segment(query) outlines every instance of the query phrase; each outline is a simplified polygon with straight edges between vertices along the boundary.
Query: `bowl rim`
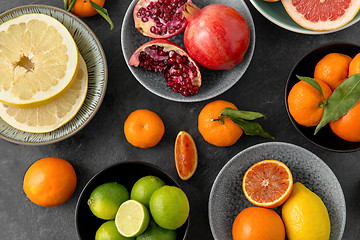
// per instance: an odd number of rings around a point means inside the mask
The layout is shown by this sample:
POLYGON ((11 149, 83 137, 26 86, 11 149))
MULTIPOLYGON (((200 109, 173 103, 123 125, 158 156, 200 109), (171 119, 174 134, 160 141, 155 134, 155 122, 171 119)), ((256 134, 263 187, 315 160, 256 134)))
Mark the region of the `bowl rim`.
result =
MULTIPOLYGON (((124 43, 124 30, 127 25, 127 18, 129 15, 131 20, 133 16, 133 7, 137 2, 139 0, 131 0, 129 6, 124 15, 120 34, 121 34, 120 38, 122 53, 127 66, 129 69, 133 77, 146 89, 153 94, 164 99, 176 102, 182 102, 186 103, 195 102, 200 102, 212 99, 224 93, 230 89, 243 77, 250 65, 254 55, 256 44, 256 33, 255 24, 250 10, 245 1, 246 0, 239 0, 248 14, 250 18, 249 19, 245 19, 249 27, 250 33, 250 40, 248 48, 245 54, 245 56, 249 54, 249 58, 248 62, 242 62, 238 64, 245 63, 244 70, 236 80, 227 85, 220 91, 215 91, 209 95, 206 95, 201 98, 197 98, 195 95, 188 97, 183 97, 179 98, 159 92, 155 88, 151 88, 145 84, 144 84, 142 79, 139 79, 134 69, 128 62, 131 56, 126 56, 126 48, 123 43, 124 43)), ((148 38, 147 36, 147 42, 156 39, 148 38)), ((183 31, 177 35, 183 34, 185 30, 183 30, 183 31)), ((167 40, 173 41, 170 37, 167 40)), ((187 51, 181 47, 184 51, 188 52, 187 51)), ((213 71, 219 71, 217 70, 210 70, 213 71)), ((204 81, 204 79, 201 80, 204 81)))
POLYGON ((212 203, 211 199, 213 198, 215 193, 214 192, 215 185, 219 180, 221 176, 225 171, 225 169, 229 167, 237 158, 238 156, 250 151, 252 151, 255 149, 267 146, 276 145, 280 145, 291 148, 295 148, 308 153, 309 154, 314 156, 319 163, 328 168, 337 181, 338 182, 336 182, 340 189, 341 193, 342 193, 340 197, 344 204, 344 218, 343 223, 341 227, 340 239, 341 239, 344 233, 346 224, 346 214, 347 216, 346 207, 346 201, 343 189, 337 177, 330 167, 327 165, 325 161, 324 161, 314 153, 302 147, 292 143, 284 142, 266 142, 262 143, 256 144, 244 149, 237 153, 232 157, 230 159, 221 169, 217 175, 211 187, 208 203, 208 214, 210 229, 213 236, 215 240, 216 240, 214 235, 213 232, 213 225, 211 221, 210 223, 210 219, 212 203))
POLYGON ((96 106, 92 112, 86 120, 77 128, 73 131, 59 138, 44 142, 24 142, 10 138, 1 134, 0 133, 0 138, 12 143, 23 145, 34 146, 46 145, 62 141, 72 136, 77 133, 85 127, 92 119, 98 111, 104 99, 107 87, 108 79, 108 68, 105 53, 100 42, 94 33, 87 24, 78 17, 60 8, 52 6, 40 4, 32 4, 28 5, 24 5, 13 8, 6 11, 0 14, 0 19, 7 15, 9 15, 13 12, 18 11, 24 9, 34 8, 47 9, 57 11, 62 13, 74 19, 86 29, 92 37, 96 43, 99 49, 100 54, 103 62, 104 68, 104 79, 103 90, 99 98, 99 100, 96 106))
POLYGON ((289 73, 287 79, 285 86, 284 96, 284 101, 286 109, 287 114, 292 124, 297 131, 299 133, 306 139, 315 145, 323 149, 330 151, 341 153, 346 153, 358 151, 360 150, 360 147, 353 149, 345 150, 347 149, 335 149, 324 146, 314 141, 309 138, 299 129, 297 125, 298 125, 291 115, 288 107, 287 98, 290 91, 290 89, 288 93, 289 83, 292 75, 295 70, 301 61, 309 55, 318 50, 319 49, 332 46, 339 45, 347 45, 358 46, 360 49, 360 46, 355 43, 342 41, 334 41, 336 42, 327 43, 319 46, 311 50, 306 53, 294 64, 289 73))
MULTIPOLYGON (((139 165, 149 167, 161 172, 166 175, 175 183, 176 187, 181 188, 180 184, 167 172, 156 165, 153 164, 148 162, 142 161, 123 161, 125 162, 121 162, 115 163, 103 168, 90 178, 82 189, 76 202, 75 212, 75 216, 74 216, 76 232, 79 239, 81 239, 78 226, 78 218, 79 212, 78 214, 79 209, 80 201, 85 193, 85 191, 92 182, 100 175, 109 170, 112 168, 123 165, 139 165)), ((190 213, 187 219, 187 225, 185 229, 183 240, 187 239, 188 231, 189 233, 190 223, 190 213)))
POLYGON ((360 17, 358 17, 355 21, 356 14, 353 19, 343 26, 339 28, 331 30, 323 31, 316 31, 308 29, 306 29, 301 26, 294 21, 298 26, 302 28, 303 29, 296 29, 287 25, 276 19, 269 14, 265 11, 257 4, 255 0, 249 0, 252 4, 257 10, 259 12, 267 19, 276 25, 284 29, 297 33, 311 35, 317 35, 328 34, 343 30, 353 25, 359 21, 360 17))

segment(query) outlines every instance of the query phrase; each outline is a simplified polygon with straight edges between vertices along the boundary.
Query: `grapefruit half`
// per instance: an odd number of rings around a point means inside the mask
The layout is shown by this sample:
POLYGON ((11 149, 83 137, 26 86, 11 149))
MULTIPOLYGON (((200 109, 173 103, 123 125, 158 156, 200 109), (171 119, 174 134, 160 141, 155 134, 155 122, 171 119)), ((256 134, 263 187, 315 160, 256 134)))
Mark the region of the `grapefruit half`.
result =
POLYGON ((324 31, 337 29, 343 26, 352 20, 358 12, 360 8, 360 0, 339 0, 335 1, 331 0, 281 0, 283 5, 285 9, 289 15, 296 23, 305 28, 316 31, 324 31))

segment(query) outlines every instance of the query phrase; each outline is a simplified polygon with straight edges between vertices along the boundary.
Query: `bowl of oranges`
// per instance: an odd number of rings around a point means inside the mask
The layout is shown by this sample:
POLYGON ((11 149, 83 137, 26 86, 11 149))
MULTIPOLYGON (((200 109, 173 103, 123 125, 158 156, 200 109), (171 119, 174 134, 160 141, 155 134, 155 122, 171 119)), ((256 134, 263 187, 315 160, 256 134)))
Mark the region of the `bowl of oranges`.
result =
POLYGON ((289 75, 285 90, 285 105, 291 122, 301 135, 316 145, 325 149, 340 152, 346 152, 360 150, 360 87, 360 46, 349 43, 333 43, 322 46, 308 53, 294 66, 289 75))
POLYGON ((215 180, 210 193, 209 204, 209 219, 211 231, 215 240, 229 239, 238 240, 252 240, 263 239, 265 235, 267 240, 281 240, 290 239, 294 240, 315 239, 341 240, 344 231, 346 218, 346 205, 341 185, 332 171, 321 159, 307 150, 293 144, 277 142, 259 144, 248 148, 234 156, 221 170, 215 180))
POLYGON ((75 219, 77 232, 80 239, 135 239, 139 240, 152 239, 185 239, 189 226, 189 201, 186 195, 180 187, 169 175, 159 168, 154 165, 143 162, 122 162, 106 168, 95 175, 87 184, 82 191, 78 200, 75 213, 75 219))

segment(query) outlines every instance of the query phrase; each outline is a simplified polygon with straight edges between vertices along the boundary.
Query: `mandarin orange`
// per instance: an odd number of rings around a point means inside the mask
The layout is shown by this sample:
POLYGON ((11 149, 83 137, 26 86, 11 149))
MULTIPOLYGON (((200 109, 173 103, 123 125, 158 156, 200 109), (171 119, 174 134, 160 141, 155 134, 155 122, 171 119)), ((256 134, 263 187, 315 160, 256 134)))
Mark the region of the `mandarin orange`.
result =
MULTIPOLYGON (((74 14, 80 17, 90 17, 95 15, 98 13, 91 5, 89 0, 76 0, 76 1, 71 11, 74 14)), ((105 2, 105 0, 93 0, 91 1, 102 7, 103 7, 105 2)), ((69 1, 69 6, 70 4, 71 0, 69 0, 69 1)), ((68 1, 68 0, 64 0, 64 2, 67 1, 68 1)))

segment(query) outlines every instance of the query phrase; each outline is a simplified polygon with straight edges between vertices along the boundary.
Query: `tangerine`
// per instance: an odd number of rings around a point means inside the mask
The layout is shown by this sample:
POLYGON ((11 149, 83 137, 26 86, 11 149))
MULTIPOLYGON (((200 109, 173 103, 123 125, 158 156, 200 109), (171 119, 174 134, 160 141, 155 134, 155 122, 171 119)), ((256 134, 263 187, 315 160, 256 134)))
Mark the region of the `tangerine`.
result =
POLYGON ((358 73, 360 73, 360 53, 358 53, 351 61, 349 65, 349 77, 358 73))
POLYGON ((48 157, 39 160, 32 164, 24 176, 23 187, 24 191, 29 199, 36 204, 45 207, 57 206, 68 200, 72 195, 76 187, 77 179, 75 172, 71 164, 64 159, 53 157, 48 157))
MULTIPOLYGON (((321 94, 313 87, 309 84, 303 81, 300 81, 293 86, 289 93, 288 98, 288 105, 289 111, 291 115, 298 124, 309 127, 317 125, 320 121, 324 110, 322 106, 323 98, 321 94)), ((326 102, 332 93, 332 92, 328 85, 322 81, 315 78, 315 79, 319 84, 321 88, 324 95, 326 102)))
POLYGON ((227 107, 237 110, 239 109, 233 104, 229 102, 221 100, 217 100, 210 103, 205 106, 201 111, 198 117, 198 129, 204 140, 213 145, 222 147, 226 146, 230 146, 236 143, 238 139, 242 136, 243 132, 242 128, 238 125, 228 118, 223 118, 223 122, 219 121, 213 121, 218 118, 222 110, 227 107))
MULTIPOLYGON (((74 14, 80 17, 90 17, 95 15, 98 13, 91 5, 90 1, 88 0, 76 0, 74 5, 71 11, 74 14)), ((105 2, 105 0, 93 0, 91 1, 102 7, 103 7, 105 2)), ((69 0, 68 4, 70 5, 71 0, 69 0)), ((67 1, 68 1, 68 0, 64 0, 64 2, 67 1)))
POLYGON ((274 208, 279 206, 287 200, 290 195, 292 191, 293 185, 293 180, 292 175, 288 167, 283 163, 279 161, 275 160, 263 160, 251 166, 246 172, 243 178, 243 183, 242 185, 244 193, 247 199, 253 204, 260 207, 270 208, 274 208))
POLYGON ((360 142, 360 102, 358 102, 354 107, 349 110, 346 114, 337 120, 333 121, 329 123, 330 127, 335 134, 341 138, 347 141, 354 142, 360 142))
POLYGON ((250 207, 241 211, 237 216, 233 224, 232 230, 233 240, 285 240, 285 229, 284 224, 282 220, 278 214, 274 210, 258 207, 250 207))
POLYGON ((194 141, 191 135, 188 133, 184 131, 180 131, 177 136, 175 143, 175 151, 174 149, 176 168, 179 176, 182 180, 186 180, 188 179, 194 174, 198 164, 198 155, 196 146, 194 141))
POLYGON ((124 133, 126 138, 129 143, 136 147, 143 148, 149 148, 154 146, 158 144, 162 137, 164 133, 165 129, 163 122, 159 116, 155 113, 151 111, 144 109, 140 109, 131 113, 126 120, 124 124, 124 133))
POLYGON ((320 79, 324 82, 333 90, 343 82, 347 78, 349 71, 349 65, 352 59, 348 56, 344 54, 338 53, 330 53, 320 60, 315 67, 314 78, 320 79))

